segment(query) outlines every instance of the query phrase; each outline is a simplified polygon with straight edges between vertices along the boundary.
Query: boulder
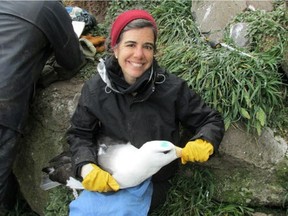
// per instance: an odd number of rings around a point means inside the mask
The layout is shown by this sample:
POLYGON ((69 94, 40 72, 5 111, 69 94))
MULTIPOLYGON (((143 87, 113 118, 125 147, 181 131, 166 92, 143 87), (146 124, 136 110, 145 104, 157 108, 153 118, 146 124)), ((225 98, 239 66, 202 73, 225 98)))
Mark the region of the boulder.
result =
POLYGON ((269 11, 273 10, 273 1, 248 1, 244 0, 238 1, 215 1, 205 0, 201 1, 197 0, 192 0, 192 6, 191 11, 195 20, 195 21, 199 28, 200 32, 204 33, 204 34, 208 39, 217 43, 222 42, 224 31, 225 28, 228 24, 237 14, 241 13, 248 8, 253 10, 256 9, 262 10, 269 11))
POLYGON ((70 119, 75 109, 83 82, 80 79, 74 78, 72 80, 57 82, 42 90, 39 90, 34 100, 32 107, 27 130, 20 144, 20 150, 14 165, 14 171, 19 181, 21 191, 31 208, 40 215, 44 215, 43 211, 47 203, 49 193, 40 188, 41 180, 43 175, 42 168, 46 166, 51 159, 67 148, 65 133, 69 125, 70 119))
MULTIPOLYGON (((246 129, 240 124, 231 126, 225 134, 219 149, 219 154, 206 163, 204 166, 208 167, 215 176, 215 183, 216 189, 214 198, 220 202, 234 203, 258 207, 261 206, 269 206, 282 207, 285 202, 285 196, 287 196, 287 189, 285 185, 288 181, 288 151, 287 136, 285 139, 276 135, 272 129, 266 128, 260 136, 246 132, 246 129)), ((286 199, 286 206, 288 204, 286 199)))

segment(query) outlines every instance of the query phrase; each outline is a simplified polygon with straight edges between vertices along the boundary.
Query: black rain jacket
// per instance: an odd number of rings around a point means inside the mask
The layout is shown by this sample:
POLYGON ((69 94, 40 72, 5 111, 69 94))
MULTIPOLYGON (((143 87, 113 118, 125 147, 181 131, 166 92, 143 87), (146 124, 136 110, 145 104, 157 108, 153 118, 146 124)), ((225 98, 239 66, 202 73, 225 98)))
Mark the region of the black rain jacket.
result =
MULTIPOLYGON (((125 92, 111 80, 111 74, 121 76, 122 73, 115 57, 111 57, 104 62, 100 62, 98 66, 98 74, 84 84, 77 108, 71 120, 71 126, 67 132, 68 140, 72 154, 72 159, 75 173, 79 178, 80 168, 83 164, 91 162, 97 164, 97 138, 102 135, 129 142, 137 148, 141 147, 145 142, 155 140, 167 140, 178 146, 183 147, 185 143, 180 143, 180 130, 184 129, 190 131, 190 141, 199 138, 209 141, 213 144, 216 151, 222 139, 224 132, 224 127, 222 119, 219 113, 208 107, 194 91, 188 88, 186 82, 160 68, 155 60, 152 69, 154 74, 149 76, 149 84, 146 83, 138 86, 133 94, 125 92)), ((164 167, 157 173, 153 177, 152 181, 161 181, 169 179, 175 173, 177 166, 177 160, 164 167)), ((151 69, 143 74, 151 73, 151 69)))
POLYGON ((53 0, 51 1, 1 1, 0 6, 0 124, 11 129, 22 132, 28 115, 29 105, 33 92, 35 84, 47 60, 53 52, 55 56, 57 63, 67 70, 75 70, 83 63, 84 57, 80 51, 79 42, 72 26, 72 21, 64 6, 60 1, 53 0))

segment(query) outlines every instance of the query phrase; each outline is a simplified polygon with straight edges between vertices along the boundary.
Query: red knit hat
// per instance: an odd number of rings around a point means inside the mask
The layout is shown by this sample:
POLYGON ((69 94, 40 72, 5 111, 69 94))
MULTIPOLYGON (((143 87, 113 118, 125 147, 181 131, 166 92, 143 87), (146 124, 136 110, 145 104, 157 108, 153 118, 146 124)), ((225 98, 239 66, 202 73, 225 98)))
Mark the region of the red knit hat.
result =
POLYGON ((118 39, 122 30, 124 29, 127 24, 136 19, 145 19, 151 22, 156 30, 157 30, 157 26, 155 21, 151 14, 144 10, 129 10, 125 12, 124 12, 117 17, 112 26, 110 34, 111 42, 111 46, 112 48, 115 46, 118 39))

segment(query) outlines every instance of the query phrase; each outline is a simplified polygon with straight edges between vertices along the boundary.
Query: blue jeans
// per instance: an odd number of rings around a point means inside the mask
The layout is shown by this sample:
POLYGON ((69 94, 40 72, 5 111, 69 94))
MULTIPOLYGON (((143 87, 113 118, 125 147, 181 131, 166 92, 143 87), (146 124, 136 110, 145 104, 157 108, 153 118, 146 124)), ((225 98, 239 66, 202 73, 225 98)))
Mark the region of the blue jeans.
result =
POLYGON ((78 198, 70 203, 70 211, 69 216, 101 216, 105 215, 118 216, 147 216, 150 206, 153 191, 153 187, 150 178, 139 185, 134 187, 123 189, 116 192, 111 192, 103 193, 93 192, 85 190, 82 192, 78 198))

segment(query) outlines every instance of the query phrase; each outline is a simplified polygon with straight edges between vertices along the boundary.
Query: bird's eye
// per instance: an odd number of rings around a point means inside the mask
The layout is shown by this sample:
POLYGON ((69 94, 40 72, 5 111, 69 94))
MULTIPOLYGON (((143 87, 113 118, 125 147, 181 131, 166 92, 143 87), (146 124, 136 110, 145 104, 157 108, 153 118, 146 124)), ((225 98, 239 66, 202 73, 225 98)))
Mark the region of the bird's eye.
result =
POLYGON ((166 154, 169 153, 171 150, 167 150, 162 153, 166 154))

